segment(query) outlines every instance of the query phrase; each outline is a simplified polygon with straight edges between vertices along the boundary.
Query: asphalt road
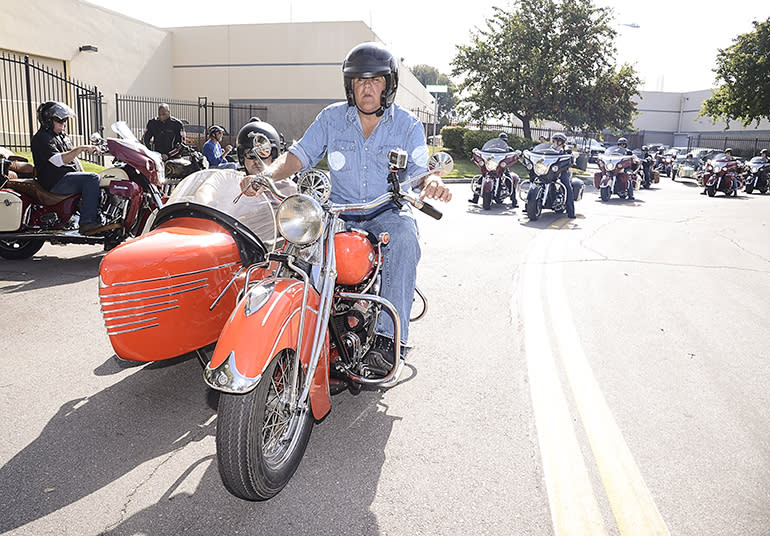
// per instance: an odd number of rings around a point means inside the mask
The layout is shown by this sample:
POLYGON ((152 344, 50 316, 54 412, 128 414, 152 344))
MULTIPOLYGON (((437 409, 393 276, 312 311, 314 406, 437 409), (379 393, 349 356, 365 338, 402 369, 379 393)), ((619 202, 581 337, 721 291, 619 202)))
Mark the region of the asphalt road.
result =
POLYGON ((411 329, 414 348, 400 384, 386 392, 341 393, 333 398, 331 414, 314 428, 303 463, 285 490, 267 503, 250 503, 230 497, 220 483, 215 460, 216 395, 203 386, 200 364, 192 357, 131 368, 116 362, 101 320, 97 295, 97 272, 102 253, 94 246, 45 246, 33 260, 0 263, 2 354, 0 363, 0 533, 19 535, 195 535, 202 534, 343 535, 506 535, 661 534, 707 536, 770 534, 770 346, 767 341, 770 306, 770 196, 705 197, 694 184, 662 180, 653 190, 639 192, 635 203, 616 198, 604 204, 590 188, 577 206, 578 218, 572 221, 548 211, 535 223, 506 203, 487 212, 467 203, 468 185, 452 184, 454 197, 440 222, 420 217, 423 252, 418 282, 431 301, 428 315, 411 329))

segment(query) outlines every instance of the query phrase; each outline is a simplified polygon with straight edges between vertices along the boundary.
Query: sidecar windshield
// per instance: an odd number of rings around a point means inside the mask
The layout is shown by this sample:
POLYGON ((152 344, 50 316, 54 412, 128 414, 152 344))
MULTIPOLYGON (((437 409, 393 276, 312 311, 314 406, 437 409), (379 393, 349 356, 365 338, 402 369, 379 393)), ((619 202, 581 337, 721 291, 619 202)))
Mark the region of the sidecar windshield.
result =
MULTIPOLYGON (((271 243, 275 240, 274 211, 280 202, 271 194, 264 192, 258 196, 241 196, 237 203, 232 202, 241 192, 240 181, 245 176, 243 172, 225 169, 207 169, 192 174, 182 180, 169 197, 166 205, 190 202, 211 207, 236 219, 250 229, 266 243, 271 243)), ((278 181, 277 186, 286 195, 296 192, 296 187, 292 181, 278 181)))
POLYGON ((483 152, 496 153, 506 153, 510 152, 510 148, 505 141, 499 138, 493 138, 486 142, 481 149, 483 152))

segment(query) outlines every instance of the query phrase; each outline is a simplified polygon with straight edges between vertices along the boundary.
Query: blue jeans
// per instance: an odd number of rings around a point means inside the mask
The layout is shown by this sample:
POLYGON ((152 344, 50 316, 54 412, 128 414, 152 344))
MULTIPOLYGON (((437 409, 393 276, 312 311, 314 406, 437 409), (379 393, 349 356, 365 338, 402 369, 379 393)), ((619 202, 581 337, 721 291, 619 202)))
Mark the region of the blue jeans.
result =
POLYGON ((97 213, 98 209, 99 193, 99 177, 96 173, 86 172, 71 172, 64 175, 54 186, 51 190, 52 193, 61 194, 67 194, 82 193, 80 211, 79 223, 100 223, 97 213))
POLYGON ((574 193, 572 189, 569 170, 566 170, 560 175, 559 179, 566 191, 566 211, 568 216, 573 217, 575 216, 574 198, 574 193))
MULTIPOLYGON (((408 339, 409 320, 415 291, 417 267, 421 254, 416 223, 413 216, 408 212, 393 210, 388 210, 377 215, 372 218, 359 221, 347 221, 347 229, 356 228, 368 231, 376 237, 381 233, 386 232, 390 235, 390 242, 382 248, 383 256, 381 296, 393 303, 399 315, 402 343, 406 343, 408 339)), ((383 310, 379 316, 375 332, 394 339, 394 327, 392 317, 383 310)))

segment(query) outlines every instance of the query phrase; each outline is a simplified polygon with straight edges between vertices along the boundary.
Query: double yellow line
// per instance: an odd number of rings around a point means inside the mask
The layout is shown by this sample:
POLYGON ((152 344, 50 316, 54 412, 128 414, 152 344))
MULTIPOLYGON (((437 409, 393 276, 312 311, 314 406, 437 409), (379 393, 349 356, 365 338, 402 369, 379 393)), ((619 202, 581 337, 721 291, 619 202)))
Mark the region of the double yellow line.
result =
POLYGON ((585 461, 581 452, 565 392, 559 379, 556 355, 560 359, 619 531, 622 536, 668 536, 669 532, 656 506, 593 375, 581 345, 564 296, 564 285, 561 264, 548 264, 547 251, 561 233, 544 232, 551 236, 539 236, 528 253, 521 274, 520 310, 524 321, 525 346, 532 399, 545 480, 551 509, 554 532, 558 536, 607 534, 585 461), (557 353, 552 349, 550 340, 555 339, 557 353), (548 305, 548 317, 543 306, 548 305))

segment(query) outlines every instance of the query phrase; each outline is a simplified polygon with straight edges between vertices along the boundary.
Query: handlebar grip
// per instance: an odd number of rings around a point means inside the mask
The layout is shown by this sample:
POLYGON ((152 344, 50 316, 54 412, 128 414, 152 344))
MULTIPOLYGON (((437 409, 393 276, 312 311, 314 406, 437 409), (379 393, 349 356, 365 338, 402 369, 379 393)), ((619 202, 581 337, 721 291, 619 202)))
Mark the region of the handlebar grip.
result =
POLYGON ((416 205, 418 209, 427 215, 437 220, 441 219, 443 215, 441 212, 427 202, 423 201, 416 205))

